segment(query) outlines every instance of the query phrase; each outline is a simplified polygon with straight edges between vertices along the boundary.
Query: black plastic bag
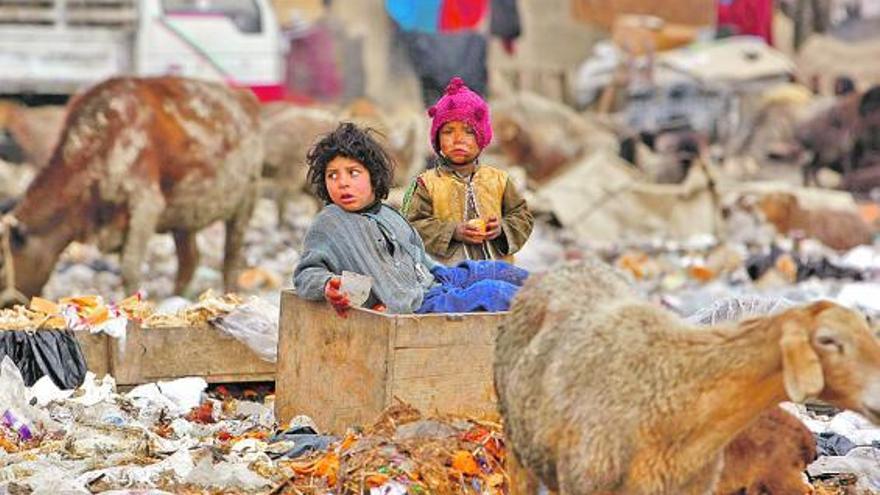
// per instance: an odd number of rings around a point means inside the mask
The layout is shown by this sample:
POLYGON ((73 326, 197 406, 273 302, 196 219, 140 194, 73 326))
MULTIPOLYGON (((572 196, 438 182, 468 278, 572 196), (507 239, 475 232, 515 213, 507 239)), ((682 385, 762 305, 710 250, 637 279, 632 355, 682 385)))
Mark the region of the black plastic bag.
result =
POLYGON ((73 332, 69 330, 40 330, 35 332, 19 331, 0 331, 0 359, 8 355, 19 369, 26 385, 31 386, 44 375, 48 375, 59 388, 66 390, 75 389, 83 383, 87 369, 87 365, 81 348, 73 332))

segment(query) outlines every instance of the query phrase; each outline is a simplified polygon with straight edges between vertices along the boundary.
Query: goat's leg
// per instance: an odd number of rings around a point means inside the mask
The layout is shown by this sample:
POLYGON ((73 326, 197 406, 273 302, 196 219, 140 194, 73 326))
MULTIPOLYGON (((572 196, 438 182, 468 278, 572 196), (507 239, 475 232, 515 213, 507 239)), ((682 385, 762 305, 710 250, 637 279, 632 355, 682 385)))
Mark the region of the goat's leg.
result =
POLYGON ((808 151, 806 159, 802 163, 801 169, 802 175, 803 186, 807 187, 812 184, 810 183, 818 185, 817 173, 819 168, 822 166, 820 162, 819 154, 814 151, 808 151))
POLYGON ((276 206, 278 227, 279 229, 284 225, 288 203, 292 195, 289 189, 286 185, 278 185, 275 189, 275 202, 276 206))
POLYGON ((196 239, 196 232, 182 229, 176 229, 171 232, 175 242, 178 261, 178 265, 174 292, 178 295, 182 294, 191 281, 199 261, 199 254, 196 239))
POLYGON ((286 213, 287 205, 285 200, 282 195, 276 198, 277 224, 278 228, 281 228, 282 225, 284 225, 286 213))
POLYGON ((156 229, 161 213, 164 209, 165 203, 160 193, 156 194, 148 193, 133 199, 130 204, 130 216, 121 257, 121 268, 124 287, 126 294, 132 294, 140 288, 142 262, 145 258, 148 243, 156 229))
POLYGON ((515 454, 512 450, 507 457, 506 470, 510 480, 510 493, 513 495, 539 495, 539 482, 519 461, 515 454))
POLYGON ((718 454, 713 461, 709 462, 706 466, 677 491, 675 492, 684 495, 712 495, 720 479, 723 468, 723 454, 718 454))
POLYGON ((243 264, 243 255, 242 251, 245 233, 253 212, 255 204, 255 194, 249 194, 247 198, 242 202, 233 217, 224 222, 226 227, 223 272, 224 287, 227 292, 235 290, 237 286, 237 278, 243 264))

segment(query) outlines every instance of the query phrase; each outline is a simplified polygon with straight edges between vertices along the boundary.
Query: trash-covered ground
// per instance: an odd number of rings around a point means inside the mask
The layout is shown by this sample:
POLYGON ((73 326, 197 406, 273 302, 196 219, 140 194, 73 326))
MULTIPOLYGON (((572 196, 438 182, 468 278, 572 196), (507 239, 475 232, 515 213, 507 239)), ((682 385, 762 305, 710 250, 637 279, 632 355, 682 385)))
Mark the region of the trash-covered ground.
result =
POLYGON ((174 493, 195 494, 244 493, 303 494, 506 493, 506 479, 503 466, 506 453, 498 423, 471 418, 430 418, 402 403, 389 409, 373 425, 348 431, 341 438, 319 434, 311 420, 301 415, 279 429, 274 418, 271 394, 259 402, 235 399, 220 386, 208 395, 205 381, 193 377, 138 386, 127 393, 117 393, 112 377, 97 379, 91 373, 77 391, 60 391, 47 376, 28 389, 12 360, 5 358, 0 369, 0 395, 3 411, 0 433, 0 493, 20 494, 39 493, 174 493))
MULTIPOLYGON (((141 385, 125 393, 117 392, 112 377, 97 378, 90 373, 77 391, 61 391, 46 377, 28 389, 9 358, 0 364, 0 391, 4 409, 0 432, 0 493, 211 494, 251 493, 258 494, 473 494, 509 494, 509 481, 504 466, 507 453, 499 423, 487 419, 441 416, 430 417, 401 402, 387 409, 372 425, 355 426, 340 436, 322 434, 309 418, 300 415, 286 425, 277 425, 271 408, 275 397, 270 394, 257 401, 235 398, 222 386, 207 392, 204 380, 191 378, 141 385)), ((830 414, 827 410, 786 404, 785 408, 799 417, 815 435, 820 456, 807 470, 818 494, 873 494, 880 490, 877 462, 880 457, 880 432, 853 413, 830 414)), ((243 394, 258 400, 257 393, 243 394)))

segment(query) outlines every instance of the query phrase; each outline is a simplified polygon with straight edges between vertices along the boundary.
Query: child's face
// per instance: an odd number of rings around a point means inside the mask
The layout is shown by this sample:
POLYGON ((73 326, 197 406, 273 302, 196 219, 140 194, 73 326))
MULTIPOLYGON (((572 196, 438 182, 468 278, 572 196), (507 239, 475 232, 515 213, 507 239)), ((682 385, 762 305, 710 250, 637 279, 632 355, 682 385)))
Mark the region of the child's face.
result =
POLYGON ((480 149, 477 144, 476 135, 471 127, 463 121, 450 121, 442 126, 439 133, 439 142, 442 155, 450 162, 454 165, 466 165, 471 163, 475 160, 479 153, 480 149))
POLYGON ((325 184, 330 197, 333 203, 347 211, 359 211, 375 202, 375 195, 371 183, 370 174, 367 168, 359 162, 346 157, 338 156, 329 162, 325 171, 325 184))

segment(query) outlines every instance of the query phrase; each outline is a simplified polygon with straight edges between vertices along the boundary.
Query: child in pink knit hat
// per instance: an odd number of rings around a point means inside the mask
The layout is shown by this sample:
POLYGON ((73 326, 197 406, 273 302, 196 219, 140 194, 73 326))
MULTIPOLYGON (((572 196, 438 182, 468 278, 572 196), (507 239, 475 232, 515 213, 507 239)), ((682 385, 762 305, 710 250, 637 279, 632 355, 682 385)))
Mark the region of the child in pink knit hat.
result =
POLYGON ((430 138, 439 162, 436 168, 427 171, 418 176, 405 196, 403 210, 405 216, 421 235, 428 253, 438 261, 449 266, 464 260, 501 260, 512 262, 514 253, 520 249, 529 237, 533 226, 533 218, 523 197, 517 192, 505 171, 480 163, 479 156, 492 140, 492 131, 488 106, 482 97, 468 88, 460 78, 456 77, 449 82, 444 94, 427 112, 432 119, 430 138))

